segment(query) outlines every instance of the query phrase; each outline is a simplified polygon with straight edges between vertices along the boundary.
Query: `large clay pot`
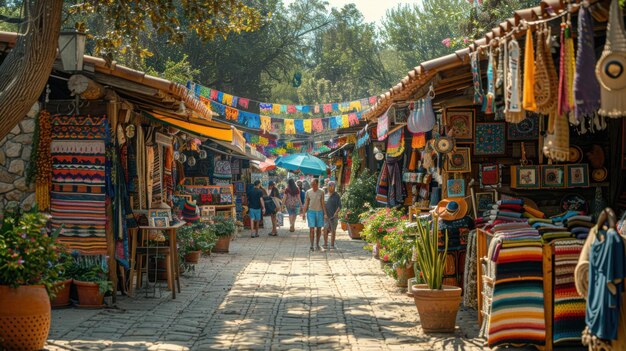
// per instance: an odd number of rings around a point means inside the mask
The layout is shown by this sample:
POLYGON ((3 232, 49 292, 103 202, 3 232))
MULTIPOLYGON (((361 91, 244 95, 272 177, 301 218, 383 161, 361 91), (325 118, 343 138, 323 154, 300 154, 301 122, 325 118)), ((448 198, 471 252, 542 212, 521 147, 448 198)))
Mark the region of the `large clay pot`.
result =
POLYGON ((348 233, 351 239, 358 240, 356 239, 361 239, 361 238, 360 234, 364 227, 364 225, 360 223, 356 223, 352 224, 348 224, 348 233))
POLYGON ((82 281, 74 280, 74 283, 77 287, 77 291, 78 295, 79 303, 76 307, 91 308, 99 308, 103 307, 103 303, 104 295, 100 293, 98 283, 92 282, 86 282, 82 281))
POLYGON ((50 299, 44 285, 28 286, 20 286, 16 288, 0 285, 0 349, 11 351, 33 351, 43 349, 49 333, 51 318, 51 308, 50 299))
POLYGON ((340 221, 340 225, 342 230, 347 231, 349 227, 348 223, 344 221, 340 221))
POLYGON ((409 265, 404 267, 396 267, 396 271, 397 277, 396 282, 396 286, 406 288, 407 286, 407 282, 410 278, 414 278, 415 274, 414 269, 412 264, 409 265))
POLYGON ((65 307, 70 305, 70 294, 72 282, 72 278, 67 280, 54 283, 54 289, 56 294, 55 298, 51 300, 51 308, 58 308, 65 307))
POLYGON ((202 251, 200 250, 196 250, 198 251, 192 251, 188 252, 185 256, 185 262, 189 263, 196 264, 198 263, 201 256, 202 251))
POLYGON ((231 238, 230 236, 223 236, 219 237, 215 245, 212 250, 212 252, 217 253, 228 253, 230 244, 231 238))
POLYGON ((456 321, 456 316, 462 299, 461 294, 462 289, 458 287, 444 285, 441 290, 435 290, 429 289, 427 285, 423 284, 412 285, 413 298, 420 317, 420 323, 423 329, 427 333, 450 333, 454 332, 456 321))

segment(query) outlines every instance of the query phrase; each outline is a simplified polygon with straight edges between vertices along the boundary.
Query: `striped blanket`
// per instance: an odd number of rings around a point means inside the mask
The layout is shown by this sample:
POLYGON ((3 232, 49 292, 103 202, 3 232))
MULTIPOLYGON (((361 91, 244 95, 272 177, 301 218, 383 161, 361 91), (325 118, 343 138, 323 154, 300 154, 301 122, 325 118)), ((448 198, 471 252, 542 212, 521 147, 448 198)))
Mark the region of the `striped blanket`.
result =
POLYGON ((580 343, 581 339, 581 334, 585 327, 585 316, 586 306, 584 298, 578 294, 575 285, 574 271, 584 244, 584 240, 575 240, 558 240, 554 242, 554 307, 553 340, 554 344, 560 343, 573 342, 580 343))
POLYGON ((71 117, 63 116, 54 116, 51 121, 53 126, 51 147, 52 167, 51 210, 52 220, 52 226, 56 228, 63 227, 59 240, 67 245, 71 250, 77 250, 83 254, 106 254, 106 146, 105 141, 108 135, 106 118, 100 117, 78 116, 71 117))

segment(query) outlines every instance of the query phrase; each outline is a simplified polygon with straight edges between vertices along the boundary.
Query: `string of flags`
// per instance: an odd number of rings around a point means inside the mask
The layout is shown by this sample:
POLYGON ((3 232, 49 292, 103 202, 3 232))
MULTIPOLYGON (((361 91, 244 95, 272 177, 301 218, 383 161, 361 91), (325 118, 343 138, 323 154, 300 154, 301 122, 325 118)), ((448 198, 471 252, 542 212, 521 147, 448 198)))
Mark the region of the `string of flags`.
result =
POLYGON ((359 112, 371 107, 377 102, 377 96, 372 96, 347 102, 329 103, 310 105, 285 104, 256 101, 252 99, 240 97, 203 86, 197 83, 187 82, 187 88, 194 93, 197 98, 206 103, 207 100, 221 104, 227 107, 239 110, 258 110, 265 115, 307 114, 321 114, 359 112))

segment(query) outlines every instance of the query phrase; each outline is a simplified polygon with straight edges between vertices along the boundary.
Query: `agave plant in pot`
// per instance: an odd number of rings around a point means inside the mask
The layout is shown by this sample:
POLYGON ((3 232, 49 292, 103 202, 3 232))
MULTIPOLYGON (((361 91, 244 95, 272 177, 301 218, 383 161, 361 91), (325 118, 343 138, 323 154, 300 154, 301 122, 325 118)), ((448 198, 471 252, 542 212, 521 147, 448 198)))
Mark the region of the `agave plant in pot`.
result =
POLYGON ((209 226, 210 230, 217 236, 217 241, 215 245, 212 250, 212 252, 219 253, 228 253, 231 239, 235 232, 235 222, 232 218, 228 217, 220 216, 216 216, 212 218, 212 222, 209 226))
POLYGON ((49 333, 51 314, 50 296, 54 296, 54 284, 59 278, 59 256, 62 249, 54 243, 58 231, 50 235, 45 230, 48 217, 35 211, 25 213, 5 213, 0 230, 0 350, 38 350, 42 349, 49 333))
POLYGON ((104 298, 105 294, 113 291, 113 287, 112 283, 108 278, 108 274, 107 261, 106 257, 94 256, 80 256, 76 253, 73 253, 74 257, 74 263, 69 270, 74 280, 74 284, 77 288, 78 298, 79 302, 78 307, 89 308, 99 308, 103 307, 104 298))
POLYGON ((443 250, 438 249, 438 219, 435 215, 432 221, 418 220, 418 231, 415 243, 415 251, 418 267, 425 284, 417 284, 412 286, 413 298, 419 314, 421 325, 425 332, 454 332, 456 321, 456 317, 461 301, 461 287, 443 285, 443 281, 448 243, 447 231, 445 235, 445 245, 443 250))

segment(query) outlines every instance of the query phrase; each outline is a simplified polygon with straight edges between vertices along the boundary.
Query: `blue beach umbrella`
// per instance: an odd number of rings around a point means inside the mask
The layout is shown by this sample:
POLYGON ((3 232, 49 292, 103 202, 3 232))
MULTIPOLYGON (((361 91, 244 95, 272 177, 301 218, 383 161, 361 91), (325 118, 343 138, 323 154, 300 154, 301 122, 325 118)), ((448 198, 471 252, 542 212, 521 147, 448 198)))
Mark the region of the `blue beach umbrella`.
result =
POLYGON ((278 158, 275 162, 276 166, 292 171, 299 171, 306 175, 322 175, 326 174, 326 170, 328 166, 320 159, 307 153, 301 153, 299 154, 294 154, 285 156, 278 158))

